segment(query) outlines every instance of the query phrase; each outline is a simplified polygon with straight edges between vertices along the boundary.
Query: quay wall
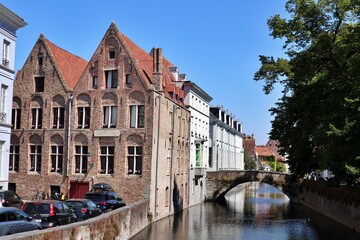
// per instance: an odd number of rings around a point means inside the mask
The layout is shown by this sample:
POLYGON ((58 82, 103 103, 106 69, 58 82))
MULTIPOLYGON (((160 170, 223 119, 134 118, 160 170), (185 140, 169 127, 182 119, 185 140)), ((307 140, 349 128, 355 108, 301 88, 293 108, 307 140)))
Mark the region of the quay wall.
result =
POLYGON ((343 225, 360 233, 360 189, 347 186, 329 186, 322 182, 305 181, 299 185, 299 194, 296 200, 299 203, 343 225))
POLYGON ((112 240, 114 239, 119 240, 128 239, 135 235, 150 224, 152 222, 152 218, 149 214, 149 200, 143 200, 131 205, 106 213, 94 218, 84 221, 58 227, 51 229, 39 230, 27 232, 1 237, 0 238, 2 240, 82 240, 112 240))

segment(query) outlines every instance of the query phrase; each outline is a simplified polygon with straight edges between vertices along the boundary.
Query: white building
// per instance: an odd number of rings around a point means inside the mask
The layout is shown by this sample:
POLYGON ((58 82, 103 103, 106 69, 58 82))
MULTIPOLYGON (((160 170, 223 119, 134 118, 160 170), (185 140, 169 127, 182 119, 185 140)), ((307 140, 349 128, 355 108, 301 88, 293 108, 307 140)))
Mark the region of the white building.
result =
POLYGON ((230 113, 221 106, 216 106, 214 107, 210 107, 210 133, 209 162, 208 171, 233 170, 244 170, 244 152, 243 143, 242 126, 240 122, 230 113))
POLYGON ((0 137, 0 189, 8 189, 8 182, 9 170, 12 166, 9 162, 11 158, 11 164, 17 156, 12 154, 14 147, 10 148, 10 138, 12 122, 12 107, 13 85, 15 70, 14 72, 15 64, 15 54, 16 32, 19 28, 24 27, 27 23, 22 19, 0 3, 0 40, 2 48, 1 51, 2 55, 2 59, 0 63, 0 137))
POLYGON ((193 82, 186 80, 186 74, 178 74, 178 70, 177 67, 172 67, 171 70, 175 78, 178 80, 177 85, 181 85, 185 95, 184 102, 187 108, 190 112, 190 144, 189 177, 189 206, 201 203, 205 200, 206 187, 205 182, 206 174, 206 170, 208 166, 209 144, 209 104, 212 99, 206 92, 193 82))

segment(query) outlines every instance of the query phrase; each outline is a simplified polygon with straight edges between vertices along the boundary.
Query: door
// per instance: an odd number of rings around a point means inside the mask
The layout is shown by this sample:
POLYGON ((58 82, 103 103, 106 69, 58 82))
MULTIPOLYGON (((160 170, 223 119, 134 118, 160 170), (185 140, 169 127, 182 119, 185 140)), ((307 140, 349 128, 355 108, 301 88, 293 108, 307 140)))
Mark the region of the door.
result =
POLYGON ((85 182, 71 181, 70 184, 70 194, 69 198, 83 198, 85 194, 89 191, 89 182, 85 182))

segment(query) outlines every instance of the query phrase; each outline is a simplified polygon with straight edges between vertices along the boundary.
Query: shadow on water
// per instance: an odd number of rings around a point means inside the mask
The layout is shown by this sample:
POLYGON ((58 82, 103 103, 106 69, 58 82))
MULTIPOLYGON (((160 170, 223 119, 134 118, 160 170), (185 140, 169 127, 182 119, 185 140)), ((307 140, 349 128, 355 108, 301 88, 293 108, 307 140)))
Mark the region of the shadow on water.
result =
POLYGON ((360 239, 360 235, 345 227, 311 210, 300 205, 290 203, 287 197, 276 189, 268 185, 252 184, 248 187, 230 192, 226 195, 226 201, 221 203, 214 203, 210 202, 197 205, 178 213, 173 216, 160 220, 150 226, 131 239, 134 240, 144 239, 155 240, 166 240, 177 239, 184 240, 188 239, 200 240, 204 239, 213 240, 261 240, 265 239, 278 240, 335 240, 342 239, 351 240, 360 239))

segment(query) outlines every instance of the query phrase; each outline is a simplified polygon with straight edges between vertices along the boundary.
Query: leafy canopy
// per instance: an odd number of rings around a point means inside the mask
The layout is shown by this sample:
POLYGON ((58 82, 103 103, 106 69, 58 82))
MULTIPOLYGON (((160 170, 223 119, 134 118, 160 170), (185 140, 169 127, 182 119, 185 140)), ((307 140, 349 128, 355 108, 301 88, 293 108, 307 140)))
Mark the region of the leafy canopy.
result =
POLYGON ((268 21, 271 37, 284 40, 283 49, 287 57, 275 59, 271 56, 260 56, 261 68, 254 74, 254 81, 264 80, 263 92, 268 95, 279 82, 283 87, 283 95, 270 111, 274 117, 270 137, 279 141, 283 154, 287 153, 290 170, 299 177, 316 169, 329 169, 334 173, 336 182, 345 181, 351 184, 359 185, 360 173, 360 27, 359 23, 360 11, 360 5, 359 0, 289 0, 286 4, 286 9, 289 14, 289 18, 283 18, 279 15, 272 16, 268 21))

